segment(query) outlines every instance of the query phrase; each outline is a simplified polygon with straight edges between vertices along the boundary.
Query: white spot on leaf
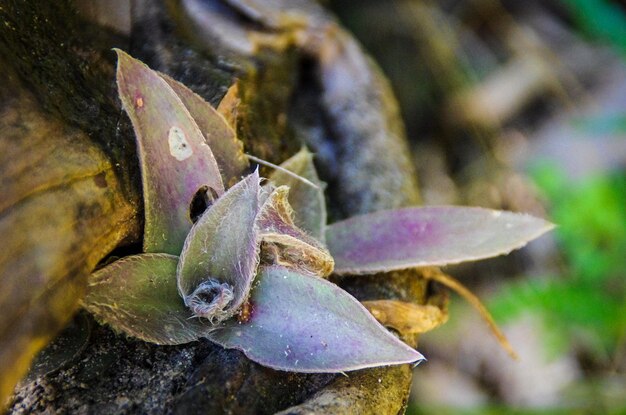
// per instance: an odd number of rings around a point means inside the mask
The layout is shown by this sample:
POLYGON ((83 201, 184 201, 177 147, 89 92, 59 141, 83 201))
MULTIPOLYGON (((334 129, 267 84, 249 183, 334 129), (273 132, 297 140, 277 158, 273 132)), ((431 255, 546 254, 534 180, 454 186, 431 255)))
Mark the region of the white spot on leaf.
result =
POLYGON ((193 151, 187 140, 183 130, 178 127, 174 126, 170 128, 168 135, 168 141, 170 150, 170 154, 179 161, 182 161, 190 157, 193 153, 193 151))

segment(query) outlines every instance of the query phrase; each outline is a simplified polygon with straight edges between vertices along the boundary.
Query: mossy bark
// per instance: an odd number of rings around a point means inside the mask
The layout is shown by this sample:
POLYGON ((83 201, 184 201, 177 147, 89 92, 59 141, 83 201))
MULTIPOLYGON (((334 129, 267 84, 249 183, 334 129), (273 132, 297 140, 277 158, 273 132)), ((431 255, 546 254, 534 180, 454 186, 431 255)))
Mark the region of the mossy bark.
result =
MULTIPOLYGON (((354 51, 377 82, 363 96, 373 97, 368 102, 329 109, 329 86, 319 74, 324 63, 295 43, 282 48, 262 47, 254 57, 223 56, 189 39, 172 15, 171 6, 159 1, 137 1, 131 37, 116 34, 85 21, 67 0, 54 2, 9 0, 0 7, 0 66, 6 85, 0 93, 0 143, 4 152, 0 157, 0 180, 3 190, 0 213, 4 247, 0 257, 0 366, 3 370, 0 398, 5 400, 35 354, 65 325, 75 312, 89 272, 115 248, 123 254, 139 250, 142 221, 140 183, 132 131, 116 97, 112 47, 119 47, 188 85, 215 106, 235 79, 239 80, 242 103, 238 121, 238 132, 249 152, 278 163, 297 151, 304 140, 319 155, 317 161, 323 179, 330 183, 329 202, 336 217, 407 204, 418 199, 415 181, 394 102, 383 79, 358 48, 354 51), (362 129, 355 111, 365 112, 362 129), (346 194, 359 193, 358 203, 346 194), (378 117, 383 121, 372 123, 370 117, 378 117)), ((12 413, 69 412, 125 413, 294 413, 396 413, 404 410, 412 371, 407 366, 358 371, 345 376, 293 374, 266 369, 247 360, 241 353, 222 349, 204 341, 177 347, 160 347, 115 335, 108 328, 95 325, 85 351, 66 367, 21 384, 11 404, 12 413)), ((368 278, 337 281, 360 299, 394 298, 424 302, 424 285, 414 274, 406 273, 387 278, 368 278)))

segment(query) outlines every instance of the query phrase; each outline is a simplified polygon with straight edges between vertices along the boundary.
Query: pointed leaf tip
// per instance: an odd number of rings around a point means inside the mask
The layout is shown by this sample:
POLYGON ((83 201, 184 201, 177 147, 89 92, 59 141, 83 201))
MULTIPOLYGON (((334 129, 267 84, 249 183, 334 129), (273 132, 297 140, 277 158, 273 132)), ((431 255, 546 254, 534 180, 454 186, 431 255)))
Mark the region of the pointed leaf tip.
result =
POLYGON ((279 370, 314 373, 336 373, 372 367, 419 362, 424 359, 421 354, 402 342, 381 326, 357 300, 335 285, 320 278, 300 274, 279 266, 269 266, 261 269, 249 300, 245 321, 228 321, 221 328, 208 334, 209 339, 227 348, 235 348, 242 351, 252 360, 262 365, 279 370))
POLYGON ((239 86, 237 81, 232 85, 231 85, 222 99, 218 105, 217 109, 216 109, 219 114, 222 115, 228 124, 233 130, 237 130, 237 120, 239 109, 241 102, 239 95, 239 86))
POLYGON ((163 252, 179 256, 185 237, 192 225, 189 208, 197 191, 205 186, 211 187, 218 195, 223 194, 224 188, 216 161, 202 133, 185 106, 175 92, 159 74, 117 48, 118 57, 117 76, 118 91, 124 108, 131 120, 136 135, 138 152, 141 168, 145 215, 144 252, 163 252))
POLYGON ((498 256, 519 248, 553 228, 550 222, 528 215, 480 208, 443 206, 435 207, 409 208, 377 212, 354 217, 328 226, 326 235, 328 248, 335 260, 335 274, 363 274, 426 266, 440 266, 498 256))

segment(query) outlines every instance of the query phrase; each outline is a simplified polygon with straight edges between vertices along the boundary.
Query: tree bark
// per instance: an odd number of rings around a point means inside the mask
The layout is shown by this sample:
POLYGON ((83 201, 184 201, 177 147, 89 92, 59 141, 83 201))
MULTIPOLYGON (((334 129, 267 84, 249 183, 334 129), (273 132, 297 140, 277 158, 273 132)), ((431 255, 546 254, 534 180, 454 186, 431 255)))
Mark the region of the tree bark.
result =
MULTIPOLYGON (((275 10, 262 10, 257 25, 267 24, 270 37, 252 55, 190 34, 172 2, 134 1, 131 33, 119 34, 84 19, 69 1, 10 1, 0 6, 0 70, 8 81, 0 96, 0 142, 4 150, 0 162, 3 197, 0 203, 0 229, 6 244, 0 256, 0 366, 3 372, 0 396, 4 400, 27 369, 32 357, 63 327, 75 312, 88 275, 115 247, 121 255, 138 252, 142 225, 140 183, 132 129, 116 98, 112 47, 119 47, 182 82, 216 106, 234 80, 239 81, 242 102, 237 120, 237 131, 249 153, 279 163, 306 142, 317 154, 316 162, 324 180, 329 183, 329 201, 333 218, 417 202, 416 180, 395 103, 384 78, 356 44, 316 3, 298 0, 301 15, 310 18, 305 29, 271 28, 275 10), (316 41, 300 42, 302 32, 316 41)), ((296 374, 274 371, 252 363, 237 351, 225 350, 204 341, 176 347, 157 346, 118 336, 105 327, 95 325, 83 354, 64 367, 19 385, 10 407, 13 413, 70 412, 119 413, 314 413, 400 413, 406 404, 412 371, 407 366, 362 370, 345 376, 296 374)), ((424 303, 425 285, 412 272, 337 281, 360 299, 394 298, 424 303)), ((217 19, 232 18, 232 7, 240 14, 263 2, 215 1, 227 13, 217 19)), ((237 17, 231 26, 242 31, 251 26, 245 18, 237 17)))

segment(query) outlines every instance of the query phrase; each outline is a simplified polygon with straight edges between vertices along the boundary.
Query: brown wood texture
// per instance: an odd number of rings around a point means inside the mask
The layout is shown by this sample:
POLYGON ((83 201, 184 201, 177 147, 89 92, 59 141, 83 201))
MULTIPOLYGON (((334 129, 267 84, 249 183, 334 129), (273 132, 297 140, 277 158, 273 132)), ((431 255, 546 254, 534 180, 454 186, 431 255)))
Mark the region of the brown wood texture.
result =
POLYGON ((67 323, 77 308, 88 275, 97 263, 137 227, 137 208, 124 196, 110 159, 89 138, 84 132, 66 125, 38 110, 37 104, 27 91, 5 84, 0 115, 2 130, 0 137, 0 185, 2 192, 0 203, 0 231, 4 245, 0 252, 0 340, 0 364, 3 374, 0 381, 0 395, 5 397, 10 394, 16 380, 25 373, 34 354, 62 327, 67 323))
MULTIPOLYGON (((187 85, 215 106, 237 78, 241 101, 237 122, 238 133, 249 153, 279 163, 307 143, 318 155, 316 161, 323 179, 329 183, 329 203, 335 219, 356 213, 400 206, 418 201, 416 182, 397 108, 386 81, 354 41, 315 2, 299 1, 303 16, 311 16, 313 32, 329 25, 334 28, 325 39, 328 48, 313 47, 287 31, 270 28, 278 37, 258 48, 253 56, 242 56, 222 44, 193 38, 169 2, 153 0, 135 1, 131 37, 113 33, 76 14, 69 0, 54 2, 9 0, 0 7, 0 59, 7 84, 0 93, 0 182, 2 186, 0 218, 3 246, 0 256, 0 364, 3 372, 0 395, 5 400, 33 357, 74 314, 88 274, 113 248, 123 245, 137 250, 142 222, 140 187, 133 134, 116 98, 111 47, 119 47, 187 85), (356 70, 359 76, 345 89, 336 90, 324 78, 335 70, 356 70)), ((351 413, 355 407, 362 413, 396 413, 404 410, 412 373, 407 366, 360 371, 344 376, 289 374, 266 369, 248 361, 240 352, 223 350, 204 341, 177 347, 160 347, 115 335, 108 328, 96 326, 81 358, 69 366, 21 385, 12 400, 11 413, 76 412, 121 413, 272 413, 300 404, 284 413, 351 413)), ((341 280, 357 298, 424 302, 424 285, 412 273, 383 279, 341 280)), ((243 19, 234 26, 249 27, 243 19)))

